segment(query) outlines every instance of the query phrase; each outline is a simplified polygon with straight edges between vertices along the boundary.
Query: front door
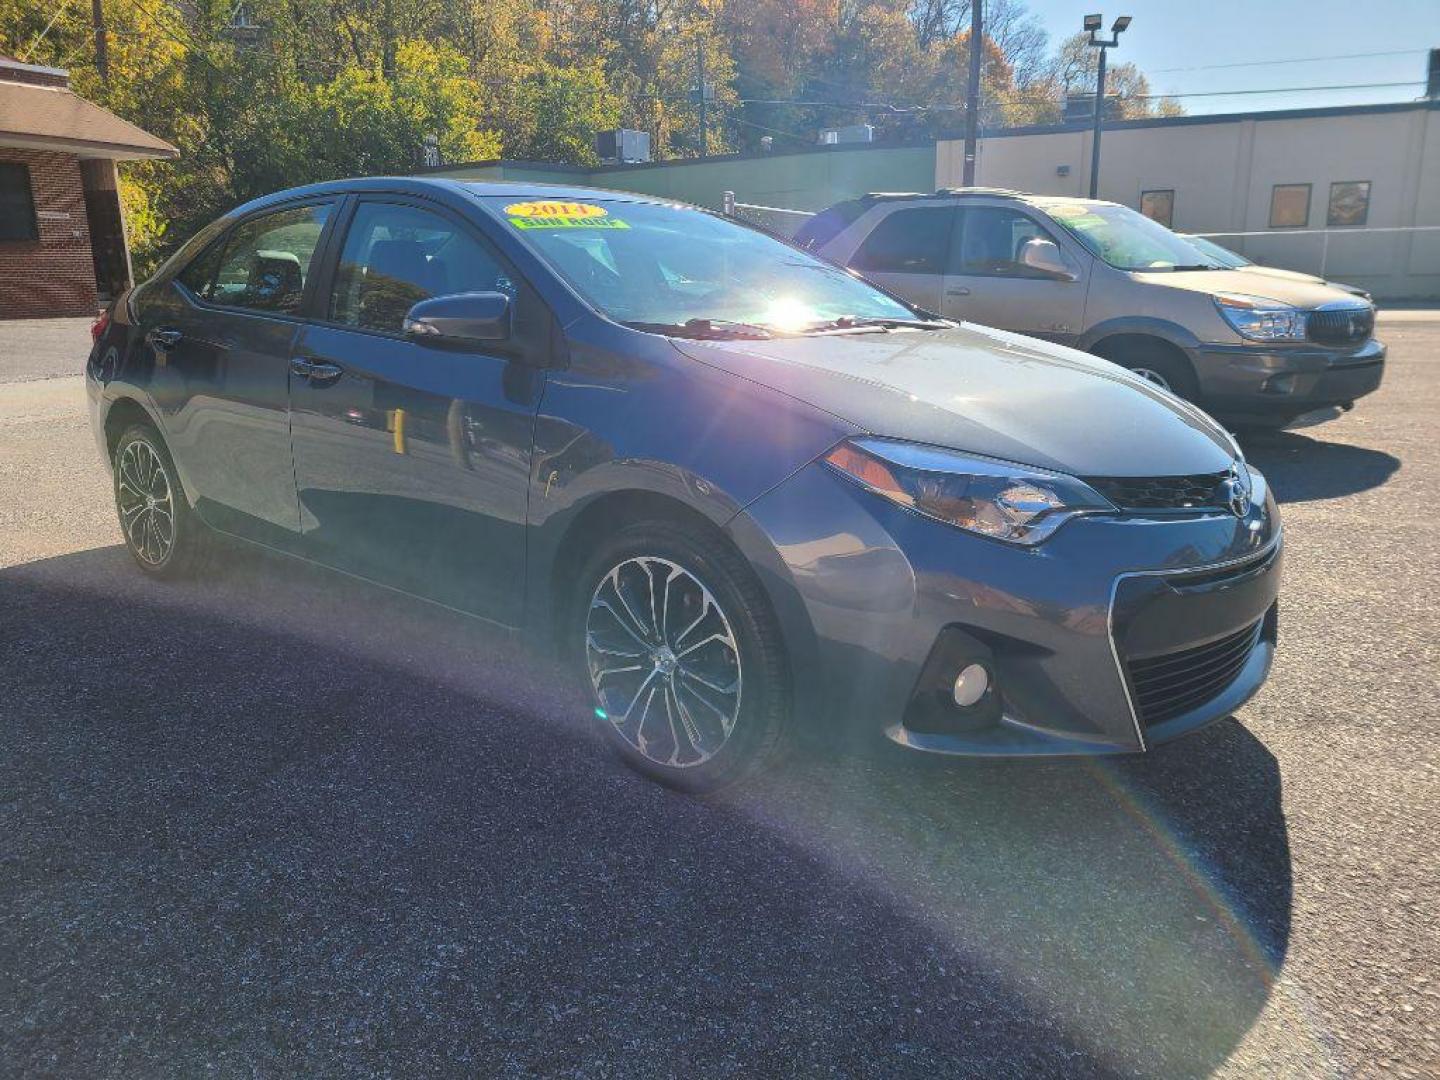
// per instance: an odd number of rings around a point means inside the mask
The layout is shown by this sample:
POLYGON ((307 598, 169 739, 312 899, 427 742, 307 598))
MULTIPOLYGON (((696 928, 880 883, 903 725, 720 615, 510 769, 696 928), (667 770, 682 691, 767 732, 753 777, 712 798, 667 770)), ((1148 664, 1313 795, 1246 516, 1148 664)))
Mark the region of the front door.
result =
POLYGON ((240 222, 198 256, 153 300, 142 292, 141 322, 155 359, 154 397, 166 417, 167 439, 181 477, 201 516, 216 528, 286 547, 300 529, 289 430, 289 364, 313 257, 335 203, 319 201, 270 212, 240 222))
POLYGON ((321 561, 509 625, 519 624, 523 601, 527 496, 534 418, 545 379, 541 364, 549 347, 549 313, 488 242, 468 225, 429 207, 377 199, 359 201, 346 230, 328 299, 317 305, 318 320, 303 327, 296 341, 290 382, 292 439, 306 550, 321 561), (460 349, 416 342, 402 333, 403 318, 414 303, 433 295, 500 290, 513 297, 516 333, 504 345, 460 349))
POLYGON ((1022 260, 1025 244, 1037 238, 1056 242, 1062 252, 1066 250, 1034 217, 1019 208, 1006 206, 968 206, 962 209, 951 251, 950 267, 944 281, 944 315, 1071 345, 1083 330, 1088 268, 1070 254, 1064 255, 1077 279, 1063 280, 1029 266, 1022 260))

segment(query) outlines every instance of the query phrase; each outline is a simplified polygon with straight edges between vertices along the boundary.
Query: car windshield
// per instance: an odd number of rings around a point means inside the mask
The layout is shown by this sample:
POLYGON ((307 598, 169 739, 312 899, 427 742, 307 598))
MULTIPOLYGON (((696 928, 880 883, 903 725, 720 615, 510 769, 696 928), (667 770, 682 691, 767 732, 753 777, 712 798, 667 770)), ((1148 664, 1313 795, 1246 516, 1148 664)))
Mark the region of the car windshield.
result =
POLYGON ((1182 237, 1202 252, 1226 268, 1241 268, 1247 266, 1254 265, 1251 260, 1209 239, 1199 236, 1186 235, 1182 237))
POLYGON ((1224 268, 1220 262, 1187 239, 1134 210, 1119 205, 1058 200, 1037 200, 1037 204, 1095 255, 1110 265, 1125 271, 1170 271, 1216 269, 1224 268))
POLYGON ((545 262, 595 308, 615 321, 642 329, 693 336, 749 336, 843 330, 868 326, 924 324, 924 316, 854 276, 763 233, 695 209, 663 204, 589 199, 555 201, 489 197, 488 203, 545 262))

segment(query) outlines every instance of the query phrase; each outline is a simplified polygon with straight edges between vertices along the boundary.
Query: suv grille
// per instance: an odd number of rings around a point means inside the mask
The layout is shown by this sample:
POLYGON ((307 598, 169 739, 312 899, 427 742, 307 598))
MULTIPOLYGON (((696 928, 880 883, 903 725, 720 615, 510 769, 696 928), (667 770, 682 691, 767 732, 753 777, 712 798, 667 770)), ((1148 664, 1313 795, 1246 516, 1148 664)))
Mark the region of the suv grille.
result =
POLYGON ((1163 510, 1176 511, 1227 507, 1223 485, 1230 475, 1229 471, 1183 476, 1085 478, 1085 482, 1122 510, 1163 510))
POLYGON ((1307 335, 1312 342, 1333 345, 1350 345, 1363 343, 1370 338, 1374 327, 1374 309, 1368 307, 1310 311, 1307 320, 1307 335))
POLYGON ((1198 707, 1218 696, 1234 682, 1247 662, 1260 635, 1263 619, 1243 629, 1206 645, 1165 655, 1126 662, 1135 696, 1135 706, 1143 725, 1149 727, 1162 723, 1198 707))

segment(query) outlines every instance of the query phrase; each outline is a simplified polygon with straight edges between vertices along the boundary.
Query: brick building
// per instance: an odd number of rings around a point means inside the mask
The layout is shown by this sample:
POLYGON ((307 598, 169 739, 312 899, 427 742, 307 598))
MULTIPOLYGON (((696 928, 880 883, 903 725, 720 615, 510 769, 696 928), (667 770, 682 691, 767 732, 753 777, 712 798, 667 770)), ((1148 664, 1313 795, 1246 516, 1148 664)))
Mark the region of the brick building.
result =
POLYGON ((64 70, 24 64, 0 54, 0 318, 40 317, 95 314, 101 299, 114 294, 131 279, 130 263, 117 189, 116 161, 176 156, 176 148, 72 93, 64 70))

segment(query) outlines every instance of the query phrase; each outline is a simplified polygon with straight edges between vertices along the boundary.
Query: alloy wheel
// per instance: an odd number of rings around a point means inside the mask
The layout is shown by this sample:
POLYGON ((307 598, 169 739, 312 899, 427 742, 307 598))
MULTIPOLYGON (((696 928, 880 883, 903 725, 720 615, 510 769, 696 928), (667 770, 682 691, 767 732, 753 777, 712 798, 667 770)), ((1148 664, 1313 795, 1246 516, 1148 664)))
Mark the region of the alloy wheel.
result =
POLYGON ((144 439, 134 439, 124 446, 117 464, 117 501, 122 529, 136 556, 148 565, 158 567, 166 561, 174 546, 175 536, 173 494, 165 469, 156 450, 144 439))
POLYGON ((1152 369, 1143 367, 1136 367, 1131 369, 1133 373, 1169 392, 1174 392, 1168 380, 1158 372, 1152 369))
POLYGON ((586 660, 600 718, 611 724, 625 741, 648 760, 669 767, 689 768, 707 762, 721 750, 734 731, 741 704, 742 670, 738 644, 731 623, 709 589, 694 574, 667 558, 637 555, 618 564, 602 577, 592 596, 586 622, 586 660))

